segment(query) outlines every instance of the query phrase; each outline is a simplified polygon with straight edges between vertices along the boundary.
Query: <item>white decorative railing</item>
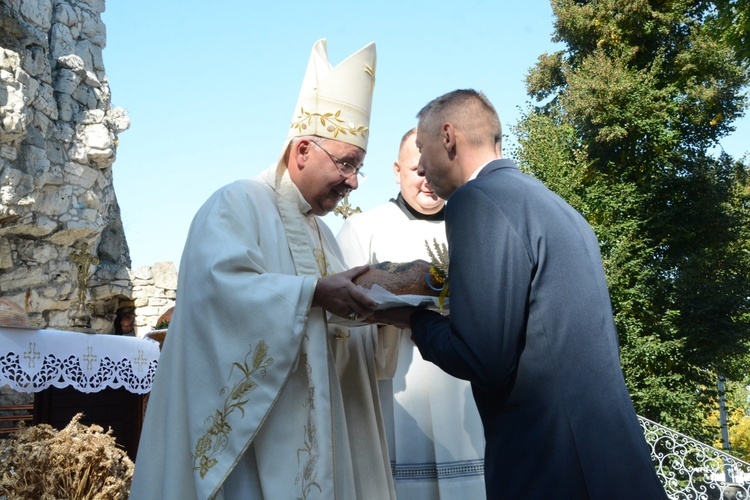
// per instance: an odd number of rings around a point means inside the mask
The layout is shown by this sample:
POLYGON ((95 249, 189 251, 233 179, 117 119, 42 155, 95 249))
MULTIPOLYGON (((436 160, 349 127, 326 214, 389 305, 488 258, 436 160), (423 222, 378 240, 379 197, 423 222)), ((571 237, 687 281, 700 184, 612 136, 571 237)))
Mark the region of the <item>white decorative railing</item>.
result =
POLYGON ((741 460, 725 452, 700 442, 671 429, 640 416, 639 420, 651 449, 652 459, 669 498, 673 500, 739 500, 750 499, 750 463, 741 460))

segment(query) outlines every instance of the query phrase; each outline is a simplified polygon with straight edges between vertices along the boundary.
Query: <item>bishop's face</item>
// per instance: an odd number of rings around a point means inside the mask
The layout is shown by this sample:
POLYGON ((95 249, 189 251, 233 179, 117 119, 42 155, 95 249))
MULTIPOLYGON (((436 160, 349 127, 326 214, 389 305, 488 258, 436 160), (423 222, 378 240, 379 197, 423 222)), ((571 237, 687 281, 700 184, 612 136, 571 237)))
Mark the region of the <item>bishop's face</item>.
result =
POLYGON ((439 212, 445 202, 437 196, 430 186, 426 178, 417 174, 420 153, 416 146, 416 134, 412 134, 406 141, 400 151, 398 160, 394 165, 394 172, 396 176, 396 181, 400 186, 401 193, 405 201, 414 209, 423 214, 429 215, 439 212))
POLYGON ((358 187, 357 172, 346 174, 341 170, 346 170, 346 165, 357 166, 361 165, 365 155, 365 151, 356 146, 333 140, 324 140, 320 139, 316 141, 307 140, 304 149, 304 159, 300 169, 300 181, 297 185, 307 202, 311 205, 313 213, 320 216, 330 213, 347 194, 358 187))

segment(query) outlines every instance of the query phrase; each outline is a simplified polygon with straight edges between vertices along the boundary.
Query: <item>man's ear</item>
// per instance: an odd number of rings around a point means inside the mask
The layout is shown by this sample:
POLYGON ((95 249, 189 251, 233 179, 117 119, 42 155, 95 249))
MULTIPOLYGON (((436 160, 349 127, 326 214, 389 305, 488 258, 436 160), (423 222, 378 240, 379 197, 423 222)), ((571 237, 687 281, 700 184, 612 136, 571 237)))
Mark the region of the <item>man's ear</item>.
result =
POLYGON ((399 162, 394 162, 393 165, 393 169, 395 180, 396 183, 400 185, 400 167, 398 163, 399 162))
POLYGON ((303 138, 293 143, 293 148, 291 152, 295 159, 297 167, 300 170, 304 169, 308 156, 312 147, 311 140, 303 138))
POLYGON ((441 132, 442 141, 445 148, 448 152, 450 152, 455 149, 456 143, 456 131, 454 127, 451 123, 444 123, 441 132))

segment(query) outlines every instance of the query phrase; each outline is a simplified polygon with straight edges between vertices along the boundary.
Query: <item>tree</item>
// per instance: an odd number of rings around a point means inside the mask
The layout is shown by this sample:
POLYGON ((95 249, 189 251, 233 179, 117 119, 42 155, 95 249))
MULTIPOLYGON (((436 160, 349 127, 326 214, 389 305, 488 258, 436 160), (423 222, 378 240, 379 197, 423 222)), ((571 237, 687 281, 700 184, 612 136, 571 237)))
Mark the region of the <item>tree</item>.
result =
POLYGON ((743 64, 747 70, 750 60, 750 0, 717 0, 715 11, 709 20, 709 24, 714 31, 714 35, 724 41, 733 48, 740 64, 743 64))
MULTIPOLYGON (((726 397, 726 409, 728 433, 730 448, 729 452, 741 459, 746 461, 750 461, 750 406, 748 388, 748 378, 743 381, 727 384, 725 393, 726 397)), ((717 448, 722 449, 724 444, 719 431, 721 423, 719 405, 717 401, 711 401, 711 408, 708 414, 707 421, 708 425, 713 426, 717 431, 713 440, 710 444, 717 448)))
POLYGON ((709 426, 696 409, 714 396, 717 372, 732 380, 744 376, 750 339, 750 281, 746 275, 750 268, 748 166, 714 150, 720 139, 733 131, 732 122, 743 114, 747 103, 742 90, 749 78, 728 38, 717 35, 717 5, 693 0, 554 0, 555 28, 553 40, 564 44, 565 50, 541 56, 526 78, 529 94, 536 100, 516 127, 519 147, 515 153, 520 165, 566 199, 588 219, 599 238, 620 338, 623 368, 638 413, 701 438, 709 436, 709 426))

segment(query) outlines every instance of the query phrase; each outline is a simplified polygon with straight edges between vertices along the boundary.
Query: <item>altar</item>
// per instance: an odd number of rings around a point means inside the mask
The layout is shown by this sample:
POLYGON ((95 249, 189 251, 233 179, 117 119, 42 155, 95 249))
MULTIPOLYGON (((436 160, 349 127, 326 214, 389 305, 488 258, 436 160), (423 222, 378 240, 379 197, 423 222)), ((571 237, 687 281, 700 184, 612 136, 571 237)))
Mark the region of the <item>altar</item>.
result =
POLYGON ((118 443, 123 446, 131 458, 135 458, 146 399, 154 379, 160 353, 159 343, 153 340, 134 337, 55 330, 37 330, 18 328, 0 327, 0 386, 5 385, 18 392, 34 393, 34 424, 47 423, 56 428, 63 428, 77 412, 85 414, 80 423, 101 425, 105 431, 111 426, 118 443))

